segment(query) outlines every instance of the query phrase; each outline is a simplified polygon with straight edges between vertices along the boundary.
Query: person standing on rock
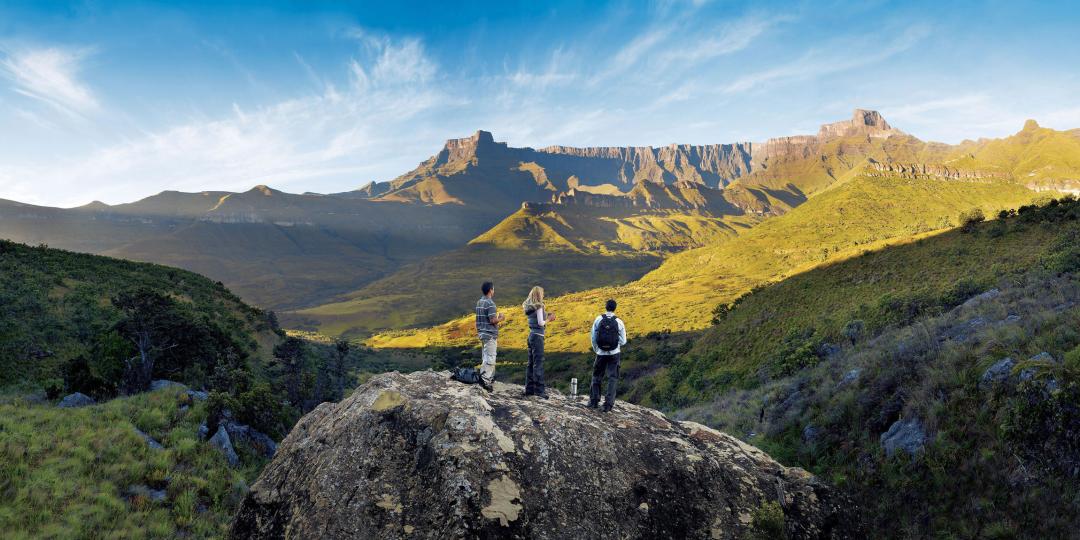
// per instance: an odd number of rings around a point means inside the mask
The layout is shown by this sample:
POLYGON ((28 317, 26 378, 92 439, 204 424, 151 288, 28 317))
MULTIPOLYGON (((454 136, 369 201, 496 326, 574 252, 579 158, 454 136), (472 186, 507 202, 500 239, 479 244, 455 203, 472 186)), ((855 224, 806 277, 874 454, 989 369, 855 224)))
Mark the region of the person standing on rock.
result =
POLYGON ((543 365, 546 324, 555 319, 554 314, 547 312, 544 305, 544 289, 539 286, 533 286, 522 306, 528 321, 529 333, 527 340, 528 352, 528 364, 526 373, 525 396, 535 395, 543 399, 548 399, 544 379, 543 365))
POLYGON ((627 343, 624 322, 616 316, 614 312, 617 306, 615 299, 608 299, 605 305, 606 312, 595 319, 591 332, 591 339, 592 347, 596 355, 592 374, 589 404, 589 408, 597 408, 599 404, 601 383, 605 374, 607 378, 607 389, 602 411, 607 412, 611 410, 615 401, 621 356, 621 347, 627 343))
POLYGON ((482 357, 480 384, 487 391, 493 391, 493 386, 496 358, 498 331, 498 327, 505 319, 505 315, 499 314, 493 299, 494 287, 492 282, 488 281, 481 284, 482 295, 476 305, 476 326, 479 339, 481 343, 482 357))

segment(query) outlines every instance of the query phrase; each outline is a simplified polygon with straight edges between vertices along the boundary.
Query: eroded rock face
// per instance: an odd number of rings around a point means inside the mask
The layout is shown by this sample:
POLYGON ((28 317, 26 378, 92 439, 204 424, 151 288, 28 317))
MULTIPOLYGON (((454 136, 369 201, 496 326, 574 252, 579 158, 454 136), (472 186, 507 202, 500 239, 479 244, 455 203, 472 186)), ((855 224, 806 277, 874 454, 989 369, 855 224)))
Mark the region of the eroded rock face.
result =
POLYGON ((723 433, 689 422, 676 422, 655 411, 619 402, 611 414, 593 411, 552 391, 551 400, 523 399, 521 386, 496 384, 496 393, 450 381, 448 373, 423 372, 406 375, 394 373, 377 376, 340 404, 322 404, 294 427, 243 503, 231 530, 234 538, 741 538, 753 532, 753 512, 768 501, 780 501, 791 538, 841 538, 851 533, 844 513, 851 508, 838 494, 801 469, 783 467, 761 451, 723 433))

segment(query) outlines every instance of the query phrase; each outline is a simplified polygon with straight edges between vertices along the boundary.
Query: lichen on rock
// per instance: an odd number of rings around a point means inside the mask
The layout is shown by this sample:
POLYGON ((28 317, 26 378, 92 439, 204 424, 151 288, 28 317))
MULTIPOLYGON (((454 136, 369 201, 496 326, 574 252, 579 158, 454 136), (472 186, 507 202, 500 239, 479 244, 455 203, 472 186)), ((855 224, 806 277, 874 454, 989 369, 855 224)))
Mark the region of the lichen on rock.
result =
POLYGON ((324 404, 297 423, 244 501, 231 529, 233 538, 742 538, 754 532, 753 512, 765 503, 779 503, 789 538, 842 538, 852 533, 846 518, 851 507, 838 493, 801 469, 783 467, 757 448, 701 424, 674 421, 653 410, 619 402, 612 413, 600 413, 553 391, 551 400, 524 399, 521 386, 497 384, 494 394, 449 380, 448 374, 428 371, 404 375, 396 373, 378 375, 339 404, 324 404))

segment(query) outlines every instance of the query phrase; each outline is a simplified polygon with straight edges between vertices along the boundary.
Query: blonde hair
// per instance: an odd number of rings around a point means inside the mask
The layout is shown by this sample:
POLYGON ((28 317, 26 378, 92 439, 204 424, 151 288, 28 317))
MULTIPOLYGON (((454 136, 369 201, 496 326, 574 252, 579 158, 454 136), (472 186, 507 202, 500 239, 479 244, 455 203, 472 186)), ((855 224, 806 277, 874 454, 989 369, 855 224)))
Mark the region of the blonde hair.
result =
POLYGON ((522 306, 527 312, 530 308, 535 310, 544 307, 543 297, 544 299, 544 291, 542 287, 538 286, 534 286, 530 291, 522 306))

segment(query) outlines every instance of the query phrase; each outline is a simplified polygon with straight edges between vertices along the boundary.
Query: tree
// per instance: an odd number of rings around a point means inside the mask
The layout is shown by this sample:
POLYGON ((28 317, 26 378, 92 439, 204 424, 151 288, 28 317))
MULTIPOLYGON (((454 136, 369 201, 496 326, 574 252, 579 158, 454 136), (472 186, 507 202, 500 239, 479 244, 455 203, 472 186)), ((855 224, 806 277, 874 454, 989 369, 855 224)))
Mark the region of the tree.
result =
POLYGON ((305 353, 304 341, 295 337, 287 337, 284 342, 274 347, 274 362, 277 374, 284 385, 290 404, 298 408, 302 406, 302 376, 305 353))
POLYGON ((161 353, 177 346, 171 331, 178 324, 177 316, 174 312, 175 302, 169 297, 147 288, 143 288, 132 291, 123 291, 111 299, 112 304, 122 312, 122 319, 115 325, 115 330, 134 346, 137 354, 125 360, 124 379, 124 389, 128 394, 147 390, 154 375, 155 362, 161 353))
POLYGON ((977 224, 982 222, 985 220, 985 216, 981 208, 974 208, 972 209, 961 213, 959 217, 962 232, 967 233, 973 232, 977 224))

